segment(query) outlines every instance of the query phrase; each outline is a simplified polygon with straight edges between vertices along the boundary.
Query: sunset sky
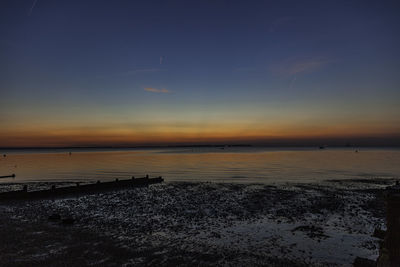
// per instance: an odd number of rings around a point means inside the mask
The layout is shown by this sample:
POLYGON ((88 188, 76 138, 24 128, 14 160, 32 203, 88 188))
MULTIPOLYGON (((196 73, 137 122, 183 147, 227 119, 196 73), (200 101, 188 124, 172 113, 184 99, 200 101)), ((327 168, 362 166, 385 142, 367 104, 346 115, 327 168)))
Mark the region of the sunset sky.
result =
POLYGON ((347 142, 367 139, 400 145, 400 5, 395 1, 142 1, 3 0, 0 4, 0 147, 37 146, 114 146, 178 144, 245 143, 262 144, 285 140, 296 143, 300 140, 337 140, 347 142))

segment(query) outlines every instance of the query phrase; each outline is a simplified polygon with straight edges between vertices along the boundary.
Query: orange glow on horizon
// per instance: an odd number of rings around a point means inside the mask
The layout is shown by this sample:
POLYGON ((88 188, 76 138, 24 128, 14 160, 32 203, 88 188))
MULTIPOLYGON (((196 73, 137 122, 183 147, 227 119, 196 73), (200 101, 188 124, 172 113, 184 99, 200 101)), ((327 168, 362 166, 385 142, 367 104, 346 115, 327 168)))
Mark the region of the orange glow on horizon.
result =
POLYGON ((203 127, 190 125, 182 126, 161 125, 149 127, 118 127, 112 128, 100 127, 86 128, 82 127, 53 129, 49 127, 40 130, 28 129, 24 131, 12 130, 4 131, 0 133, 0 147, 33 147, 48 146, 52 147, 61 146, 123 146, 146 145, 187 144, 226 143, 247 143, 280 140, 305 140, 329 138, 334 139, 373 137, 383 138, 388 137, 390 138, 399 136, 395 128, 391 131, 377 127, 358 125, 348 125, 324 127, 276 125, 272 126, 253 126, 237 124, 210 124, 203 127))

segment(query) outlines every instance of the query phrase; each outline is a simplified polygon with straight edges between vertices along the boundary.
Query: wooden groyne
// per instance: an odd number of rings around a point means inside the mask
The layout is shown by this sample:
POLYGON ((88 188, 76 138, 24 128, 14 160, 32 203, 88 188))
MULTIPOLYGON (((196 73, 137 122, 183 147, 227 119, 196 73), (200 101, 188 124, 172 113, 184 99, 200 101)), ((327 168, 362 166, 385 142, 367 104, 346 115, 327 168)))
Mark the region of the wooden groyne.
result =
POLYGON ((14 174, 10 174, 12 175, 8 175, 0 176, 0 178, 15 178, 16 175, 14 174))
POLYGON ((396 267, 400 266, 400 185, 397 181, 396 185, 388 187, 386 190, 386 225, 387 227, 386 234, 380 249, 380 254, 377 261, 377 266, 385 266, 396 267))
POLYGON ((164 180, 161 176, 156 178, 150 178, 148 176, 141 178, 136 178, 132 177, 131 179, 123 180, 116 179, 110 182, 102 182, 98 181, 92 184, 87 184, 81 185, 80 183, 76 183, 76 186, 60 187, 57 188, 54 184, 50 189, 45 190, 33 191, 28 191, 27 185, 24 185, 22 190, 12 191, 8 192, 0 193, 0 201, 5 200, 25 200, 47 198, 54 198, 67 196, 72 195, 80 195, 85 194, 98 193, 117 189, 132 188, 141 187, 145 187, 149 185, 163 182, 164 180))

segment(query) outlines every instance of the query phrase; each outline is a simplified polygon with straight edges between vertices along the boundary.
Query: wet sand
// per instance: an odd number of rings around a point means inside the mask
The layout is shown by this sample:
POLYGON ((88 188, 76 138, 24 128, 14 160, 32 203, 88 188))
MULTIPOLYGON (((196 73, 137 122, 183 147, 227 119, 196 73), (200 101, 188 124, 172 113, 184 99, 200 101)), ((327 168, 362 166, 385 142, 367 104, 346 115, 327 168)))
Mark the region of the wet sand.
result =
MULTIPOLYGON (((254 184, 202 183, 184 183, 172 182, 143 188, 129 189, 69 198, 18 202, 0 203, 0 266, 79 266, 196 265, 227 265, 254 266, 261 265, 284 266, 336 266, 351 265, 356 256, 374 259, 378 256, 378 239, 371 237, 375 227, 384 228, 385 210, 382 191, 393 180, 369 180, 327 181, 316 184, 278 184, 274 185, 254 184), (74 218, 73 224, 62 223, 64 218, 74 218), (59 214, 61 219, 48 220, 52 214, 59 214)), ((9 184, 10 189, 16 185, 9 184)))

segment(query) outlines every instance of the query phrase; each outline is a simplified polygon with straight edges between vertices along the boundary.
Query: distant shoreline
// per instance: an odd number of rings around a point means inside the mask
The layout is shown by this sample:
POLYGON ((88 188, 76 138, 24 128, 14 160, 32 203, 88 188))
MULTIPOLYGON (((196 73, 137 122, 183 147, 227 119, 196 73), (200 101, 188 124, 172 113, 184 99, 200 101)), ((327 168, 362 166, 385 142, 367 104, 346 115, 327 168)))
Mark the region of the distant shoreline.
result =
MULTIPOLYGON (((242 144, 219 144, 199 145, 193 144, 195 145, 163 145, 123 146, 67 146, 53 147, 49 146, 43 147, 0 147, 0 150, 43 150, 54 149, 58 150, 67 149, 145 149, 152 148, 156 149, 171 148, 197 148, 230 147, 242 147, 265 148, 319 148, 321 145, 286 145, 282 144, 270 145, 264 145, 242 144)), ((328 145, 323 148, 400 148, 400 145, 328 145)))
MULTIPOLYGON (((50 147, 52 146, 46 147, 0 147, 0 150, 15 150, 38 149, 121 149, 154 148, 177 148, 200 147, 253 147, 253 145, 247 144, 233 144, 235 145, 229 144, 212 144, 208 145, 151 145, 145 146, 147 145, 141 146, 77 146, 55 147, 50 147)), ((255 146, 258 147, 263 147, 261 146, 255 146)))

